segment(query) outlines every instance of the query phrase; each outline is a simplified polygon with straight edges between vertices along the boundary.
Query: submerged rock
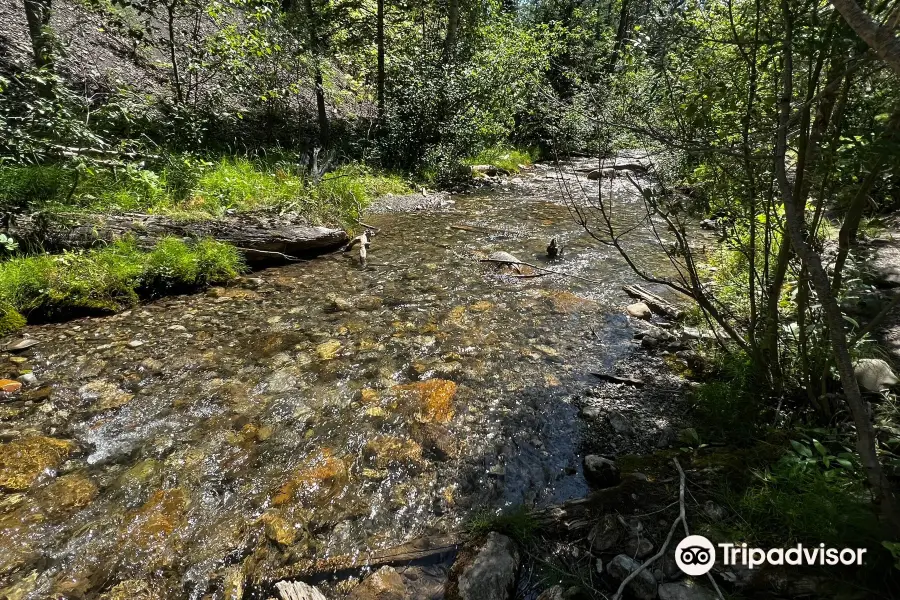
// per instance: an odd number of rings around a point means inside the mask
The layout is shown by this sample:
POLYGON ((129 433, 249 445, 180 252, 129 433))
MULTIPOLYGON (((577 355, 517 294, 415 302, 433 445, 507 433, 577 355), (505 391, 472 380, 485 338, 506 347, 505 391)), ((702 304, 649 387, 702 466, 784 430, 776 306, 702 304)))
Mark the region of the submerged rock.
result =
POLYGON ((393 387, 399 398, 416 411, 417 420, 423 422, 448 423, 455 414, 453 399, 457 390, 457 384, 452 381, 440 379, 431 379, 423 381, 393 387))
POLYGON ((111 382, 102 379, 89 382, 79 388, 78 392, 84 400, 93 402, 92 408, 96 410, 107 410, 121 407, 129 402, 135 395, 125 392, 111 382))
POLYGON ((184 521, 189 500, 184 490, 179 488, 158 490, 153 493, 146 503, 126 518, 124 532, 128 540, 136 546, 143 549, 149 549, 168 538, 184 521))
POLYGON ((77 472, 59 477, 44 490, 42 495, 46 500, 48 511, 52 516, 59 517, 72 513, 90 504, 99 493, 98 487, 84 472, 77 472))
MULTIPOLYGON (((626 590, 631 596, 637 600, 655 600, 657 595, 657 590, 658 584, 650 571, 645 569, 641 571, 638 575, 627 584, 626 590)), ((619 554, 611 560, 607 567, 607 573, 616 581, 620 583, 633 572, 640 568, 640 564, 636 561, 624 554, 619 554)))
POLYGON ((349 600, 404 600, 408 599, 405 583, 399 573, 393 567, 385 566, 368 577, 350 593, 349 600))
POLYGON ((0 489, 19 491, 28 489, 32 484, 45 470, 55 468, 65 460, 75 447, 71 441, 39 436, 14 441, 0 446, 0 489))
POLYGON ((420 463, 422 459, 422 447, 415 441, 392 436, 377 436, 367 442, 364 452, 375 464, 379 468, 401 465, 414 465, 420 463))
POLYGON ((513 540, 499 533, 491 532, 479 550, 472 563, 465 567, 458 580, 457 592, 459 600, 506 600, 511 597, 519 565, 519 553, 513 540))

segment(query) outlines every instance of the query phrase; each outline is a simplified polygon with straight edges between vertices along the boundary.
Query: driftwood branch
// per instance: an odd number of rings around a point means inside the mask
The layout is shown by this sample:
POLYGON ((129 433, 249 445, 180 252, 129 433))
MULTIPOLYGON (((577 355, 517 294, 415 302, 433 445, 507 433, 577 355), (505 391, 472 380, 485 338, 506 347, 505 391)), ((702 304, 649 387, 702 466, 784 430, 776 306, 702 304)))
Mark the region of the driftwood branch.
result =
POLYGON ((519 265, 529 267, 538 271, 542 271, 548 274, 553 274, 568 277, 585 281, 599 285, 604 285, 604 283, 599 281, 568 273, 545 268, 523 261, 514 261, 499 259, 480 259, 479 262, 512 265, 519 265))
POLYGON ((624 285, 623 290, 629 295, 644 302, 652 310, 678 320, 682 315, 682 311, 659 296, 640 286, 636 285, 624 285))

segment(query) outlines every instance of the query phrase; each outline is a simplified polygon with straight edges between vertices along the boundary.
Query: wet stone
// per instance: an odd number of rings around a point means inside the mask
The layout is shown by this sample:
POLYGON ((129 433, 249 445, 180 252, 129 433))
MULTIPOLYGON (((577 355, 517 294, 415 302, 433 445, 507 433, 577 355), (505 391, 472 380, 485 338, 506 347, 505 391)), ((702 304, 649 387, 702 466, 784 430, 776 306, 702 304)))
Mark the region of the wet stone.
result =
POLYGON ((74 445, 71 441, 39 436, 14 441, 9 443, 0 445, 0 489, 19 491, 28 489, 45 470, 52 469, 58 466, 74 449, 74 445))

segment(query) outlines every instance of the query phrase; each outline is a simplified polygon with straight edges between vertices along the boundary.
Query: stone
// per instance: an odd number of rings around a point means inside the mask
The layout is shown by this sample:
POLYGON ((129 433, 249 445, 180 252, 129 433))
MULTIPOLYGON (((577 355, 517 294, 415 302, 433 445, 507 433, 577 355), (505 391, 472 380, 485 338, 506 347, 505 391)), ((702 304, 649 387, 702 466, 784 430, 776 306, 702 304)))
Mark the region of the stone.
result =
POLYGON ((41 342, 33 338, 23 338, 6 346, 3 351, 12 352, 19 352, 25 350, 34 346, 41 342))
POLYGON ((126 404, 133 398, 133 394, 125 392, 111 382, 99 378, 80 387, 78 392, 84 400, 93 402, 93 408, 97 410, 108 410, 120 407, 126 404))
POLYGON ((316 353, 321 361, 325 361, 334 359, 342 348, 342 344, 337 340, 330 340, 316 346, 316 353))
POLYGON ((624 550, 626 554, 634 558, 642 559, 651 555, 654 549, 653 543, 645 537, 637 536, 631 536, 626 541, 624 545, 624 550))
POLYGON ((688 581, 679 581, 681 582, 665 583, 661 584, 658 589, 659 600, 716 600, 717 597, 715 593, 705 588, 688 581))
POLYGON ((629 419, 619 411, 611 411, 608 415, 609 423, 616 432, 625 435, 629 435, 633 433, 633 428, 629 419))
POLYGON ((613 548, 619 541, 622 535, 622 529, 618 520, 614 514, 607 513, 594 525, 589 534, 588 538, 590 542, 592 551, 599 553, 606 552, 613 548))
POLYGON ((32 386, 37 384, 37 380, 36 376, 32 373, 26 373, 16 378, 21 384, 32 386))
POLYGON ((348 597, 349 600, 405 600, 407 596, 405 583, 400 574, 393 567, 385 566, 366 578, 361 584, 354 588, 348 597))
POLYGON ((453 399, 457 390, 457 384, 452 381, 441 379, 430 379, 423 381, 393 387, 393 389, 406 404, 416 409, 416 419, 421 422, 434 423, 449 423, 455 414, 453 399))
POLYGON ((352 303, 346 299, 333 294, 328 294, 326 297, 326 310, 333 312, 338 312, 349 311, 353 309, 352 303))
POLYGON ((291 582, 285 581, 278 581, 275 585, 281 600, 327 600, 319 589, 300 581, 291 582))
POLYGON ((42 496, 47 499, 48 512, 55 517, 65 516, 89 505, 99 493, 98 488, 86 474, 81 472, 75 472, 60 477, 43 490, 42 496))
MULTIPOLYGON (((637 576, 628 583, 626 590, 631 597, 637 600, 655 600, 657 596, 657 591, 658 585, 655 579, 648 570, 642 570, 637 576)), ((640 564, 636 561, 624 554, 619 554, 611 560, 607 567, 607 573, 615 580, 620 583, 633 572, 640 568, 640 564)))
POLYGON ((565 600, 563 587, 556 585, 542 592, 535 600, 565 600))
POLYGON ((509 600, 513 591, 520 559, 516 546, 512 539, 496 532, 491 532, 477 554, 473 562, 465 568, 458 580, 458 595, 461 600, 509 600))
POLYGON ((887 362, 882 359, 863 358, 857 360, 854 365, 854 374, 860 386, 866 390, 872 392, 879 392, 890 388, 900 382, 887 362))
POLYGON ((19 391, 22 387, 22 383, 20 382, 8 379, 0 379, 0 392, 9 393, 14 393, 19 391))
POLYGON ((128 347, 133 348, 137 348, 144 345, 145 343, 144 341, 138 340, 132 340, 127 343, 128 347))
POLYGON ((614 461, 597 455, 586 455, 583 462, 585 478, 594 485, 602 489, 617 485, 620 481, 620 472, 618 467, 614 461))
POLYGON ((184 522, 189 499, 186 493, 180 488, 156 490, 142 506, 128 515, 125 519, 123 525, 123 531, 128 539, 136 546, 143 549, 150 549, 167 538, 184 522))
POLYGON ((274 512, 267 512, 260 516, 259 521, 264 524, 266 536, 271 540, 282 546, 290 546, 296 541, 297 533, 296 529, 286 520, 274 512))
POLYGON ((648 320, 652 318, 652 313, 648 305, 644 302, 632 303, 626 307, 626 311, 629 316, 639 319, 648 320))
POLYGON ((74 444, 70 441, 41 436, 37 436, 13 441, 9 443, 0 445, 0 489, 19 491, 27 490, 42 473, 46 470, 55 468, 65 460, 74 448, 74 444))
POLYGON ((591 420, 595 420, 599 418, 602 414, 602 410, 598 407, 594 406, 586 406, 581 409, 580 413, 583 418, 591 420))
POLYGON ((382 435, 368 441, 364 449, 364 455, 374 461, 376 467, 381 468, 402 465, 414 465, 420 463, 422 459, 422 447, 415 441, 392 436, 382 435))
POLYGON ((727 515, 726 510, 712 501, 713 500, 708 500, 704 505, 703 510, 706 515, 714 522, 722 521, 727 515))
POLYGON ((657 448, 667 448, 675 444, 678 438, 678 432, 674 427, 668 426, 661 430, 659 437, 656 444, 657 448))
POLYGON ((242 569, 240 565, 232 565, 225 569, 223 580, 223 594, 224 600, 243 600, 244 592, 245 577, 242 569))

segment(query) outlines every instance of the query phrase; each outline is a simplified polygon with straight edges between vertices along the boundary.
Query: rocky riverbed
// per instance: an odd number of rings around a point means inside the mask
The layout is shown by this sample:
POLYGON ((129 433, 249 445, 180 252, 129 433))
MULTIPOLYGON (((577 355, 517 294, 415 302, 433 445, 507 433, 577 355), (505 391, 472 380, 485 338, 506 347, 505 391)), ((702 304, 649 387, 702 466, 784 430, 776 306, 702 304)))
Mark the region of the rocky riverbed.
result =
MULTIPOLYGON (((564 174, 546 165, 477 193, 451 196, 420 210, 369 215, 366 222, 380 229, 363 268, 354 255, 340 253, 255 274, 203 294, 167 298, 118 315, 26 328, 23 338, 36 345, 7 352, 0 359, 9 386, 0 399, 0 597, 205 598, 268 597, 288 575, 321 578, 368 555, 412 541, 459 533, 475 514, 518 506, 536 509, 584 497, 590 492, 582 464, 584 451, 613 454, 654 447, 681 417, 665 387, 650 404, 638 401, 652 386, 637 391, 626 384, 600 383, 591 373, 613 373, 617 364, 651 382, 649 363, 620 363, 639 343, 621 286, 634 278, 612 249, 600 247, 572 221, 562 190, 571 185, 598 186, 570 168, 564 174), (509 252, 533 264, 579 276, 516 277, 478 259, 499 251, 509 252), (544 248, 553 236, 561 242, 563 257, 548 263, 544 248), (617 432, 612 412, 622 413, 635 435, 617 432), (578 413, 590 414, 594 432, 586 434, 578 413)), ((417 565, 405 580, 411 599, 444 589, 450 562, 417 565)), ((331 594, 349 593, 361 573, 339 573, 322 582, 331 594)), ((624 184, 613 182, 624 206, 639 218, 640 203, 624 184)), ((633 237, 635 253, 650 261, 658 250, 652 238, 633 237)))

